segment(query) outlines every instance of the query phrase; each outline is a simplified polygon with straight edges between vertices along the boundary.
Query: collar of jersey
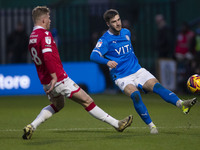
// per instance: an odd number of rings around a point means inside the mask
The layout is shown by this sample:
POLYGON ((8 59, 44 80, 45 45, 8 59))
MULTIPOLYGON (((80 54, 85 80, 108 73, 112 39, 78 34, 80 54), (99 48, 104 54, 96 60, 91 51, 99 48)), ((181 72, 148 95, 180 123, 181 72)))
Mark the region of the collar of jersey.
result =
POLYGON ((33 30, 40 29, 45 29, 43 27, 39 26, 35 26, 34 25, 33 30))
POLYGON ((113 33, 108 30, 108 33, 111 35, 115 35, 113 33))
POLYGON ((111 32, 108 30, 107 32, 111 35, 117 36, 121 35, 121 30, 119 35, 115 35, 111 32))

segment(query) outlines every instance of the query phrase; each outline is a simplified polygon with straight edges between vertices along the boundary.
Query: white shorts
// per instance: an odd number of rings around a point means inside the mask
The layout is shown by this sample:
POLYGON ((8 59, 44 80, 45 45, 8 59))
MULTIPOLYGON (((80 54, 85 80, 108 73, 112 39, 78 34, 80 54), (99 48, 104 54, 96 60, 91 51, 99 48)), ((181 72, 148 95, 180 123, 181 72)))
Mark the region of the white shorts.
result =
POLYGON ((155 78, 151 73, 144 68, 139 69, 136 73, 135 73, 125 77, 117 79, 116 81, 115 79, 115 83, 123 92, 124 90, 124 88, 129 84, 131 84, 142 90, 142 87, 145 83, 147 81, 150 79, 155 78))
MULTIPOLYGON (((52 91, 51 94, 54 96, 52 97, 56 97, 60 95, 64 95, 66 97, 71 98, 73 94, 79 91, 80 89, 80 87, 70 78, 69 77, 65 78, 65 79, 61 81, 56 83, 55 87, 52 91)), ((44 90, 48 89, 48 85, 43 85, 44 90)))

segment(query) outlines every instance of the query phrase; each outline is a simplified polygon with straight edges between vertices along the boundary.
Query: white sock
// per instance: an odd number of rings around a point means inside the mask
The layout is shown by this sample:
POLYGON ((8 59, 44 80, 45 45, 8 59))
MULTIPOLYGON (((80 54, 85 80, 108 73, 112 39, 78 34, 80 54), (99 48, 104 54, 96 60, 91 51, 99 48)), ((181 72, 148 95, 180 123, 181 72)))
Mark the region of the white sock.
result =
POLYGON ((49 105, 45 107, 41 110, 40 114, 36 117, 36 118, 31 124, 35 130, 41 123, 42 123, 49 118, 55 113, 54 109, 49 105))
POLYGON ((178 100, 176 103, 176 105, 178 108, 182 108, 182 103, 183 101, 182 100, 178 100))
POLYGON ((117 128, 119 127, 118 123, 119 121, 114 118, 113 117, 109 115, 100 108, 94 104, 96 106, 94 107, 90 110, 85 109, 88 111, 89 115, 90 114, 94 117, 113 126, 113 127, 117 128))
POLYGON ((152 122, 149 124, 148 125, 150 129, 154 126, 156 125, 152 122))

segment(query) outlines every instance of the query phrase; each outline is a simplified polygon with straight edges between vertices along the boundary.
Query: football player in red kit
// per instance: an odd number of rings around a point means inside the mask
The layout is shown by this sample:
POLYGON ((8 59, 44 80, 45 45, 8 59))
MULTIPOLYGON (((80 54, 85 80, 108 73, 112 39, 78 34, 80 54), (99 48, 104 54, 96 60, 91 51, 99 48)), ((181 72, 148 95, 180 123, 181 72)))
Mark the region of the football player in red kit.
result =
POLYGON ((50 10, 45 6, 38 6, 33 9, 32 14, 33 21, 34 23, 34 27, 32 32, 30 36, 29 45, 29 50, 36 67, 39 79, 48 97, 51 102, 51 104, 43 108, 39 114, 33 122, 24 127, 24 133, 22 137, 24 139, 31 139, 31 136, 38 126, 64 107, 65 97, 70 98, 74 101, 80 104, 84 107, 86 111, 94 117, 109 124, 114 127, 117 131, 121 132, 127 127, 131 125, 133 117, 130 115, 122 120, 117 120, 105 112, 94 103, 93 99, 72 80, 66 73, 63 68, 57 48, 54 40, 52 36, 51 32, 49 32, 51 20, 50 19, 50 10))

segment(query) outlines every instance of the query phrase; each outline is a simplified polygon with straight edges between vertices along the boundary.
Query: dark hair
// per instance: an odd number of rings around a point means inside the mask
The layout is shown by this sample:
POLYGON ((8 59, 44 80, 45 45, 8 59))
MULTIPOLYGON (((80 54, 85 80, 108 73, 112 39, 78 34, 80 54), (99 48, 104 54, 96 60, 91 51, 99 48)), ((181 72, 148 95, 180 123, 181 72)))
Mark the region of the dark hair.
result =
POLYGON ((115 17, 113 16, 119 15, 118 11, 114 9, 110 9, 108 10, 104 13, 103 17, 106 22, 109 22, 111 18, 115 17))

